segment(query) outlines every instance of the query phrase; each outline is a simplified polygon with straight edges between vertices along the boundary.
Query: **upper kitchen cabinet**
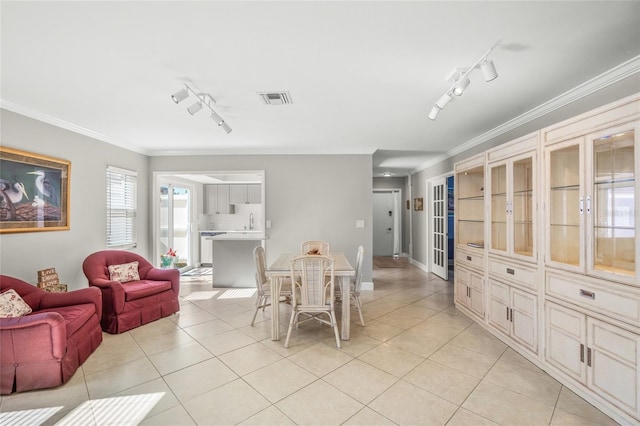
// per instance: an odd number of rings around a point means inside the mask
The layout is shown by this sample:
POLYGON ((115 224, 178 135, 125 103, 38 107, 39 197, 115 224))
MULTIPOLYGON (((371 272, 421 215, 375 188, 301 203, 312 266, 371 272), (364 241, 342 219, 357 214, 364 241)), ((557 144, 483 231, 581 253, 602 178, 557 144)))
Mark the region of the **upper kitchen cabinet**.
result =
MULTIPOLYGON (((638 148, 639 139, 638 100, 635 104, 636 118, 623 123, 608 121, 609 111, 583 119, 581 128, 574 123, 568 124, 567 137, 562 138, 564 128, 552 128, 546 132, 545 151, 546 170, 545 174, 546 208, 546 265, 553 267, 638 286, 638 274, 637 270, 639 246, 636 236, 639 186, 637 180, 640 163, 638 148)), ((629 105, 624 103, 615 109, 624 111, 629 105)), ((623 116, 616 121, 624 121, 623 116)))
POLYGON ((206 214, 229 214, 231 209, 230 204, 230 185, 226 184, 213 184, 211 185, 204 185, 205 196, 206 214))
POLYGON ((235 184, 230 186, 230 203, 235 205, 236 204, 261 204, 262 194, 262 188, 260 184, 235 184))
POLYGON ((490 213, 490 229, 488 235, 488 247, 490 253, 511 257, 530 262, 537 262, 537 219, 537 164, 539 140, 539 132, 501 146, 497 149, 487 152, 487 164, 488 170, 487 179, 490 213))

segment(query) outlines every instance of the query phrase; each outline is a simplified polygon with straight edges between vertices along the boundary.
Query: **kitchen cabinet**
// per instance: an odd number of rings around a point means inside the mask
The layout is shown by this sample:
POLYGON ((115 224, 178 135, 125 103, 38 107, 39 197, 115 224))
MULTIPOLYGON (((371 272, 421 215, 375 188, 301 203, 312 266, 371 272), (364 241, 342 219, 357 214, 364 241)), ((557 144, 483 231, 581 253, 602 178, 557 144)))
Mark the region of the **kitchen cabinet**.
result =
POLYGON ((545 308, 547 329, 546 340, 546 361, 573 381, 593 391, 608 402, 637 418, 640 416, 640 393, 638 384, 640 383, 640 335, 591 317, 585 314, 552 302, 547 302, 545 308))
POLYGON ((205 196, 206 214, 228 214, 231 212, 229 195, 230 197, 230 185, 226 184, 215 184, 211 185, 205 185, 205 196))
POLYGON ((535 354, 538 350, 538 345, 537 296, 526 292, 490 278, 488 286, 489 298, 488 321, 490 325, 515 341, 519 345, 535 354))
POLYGON ((213 262, 212 242, 210 237, 206 237, 200 236, 200 260, 201 266, 212 266, 213 262))
POLYGON ((261 184, 238 184, 236 185, 230 185, 230 204, 261 204, 261 184))

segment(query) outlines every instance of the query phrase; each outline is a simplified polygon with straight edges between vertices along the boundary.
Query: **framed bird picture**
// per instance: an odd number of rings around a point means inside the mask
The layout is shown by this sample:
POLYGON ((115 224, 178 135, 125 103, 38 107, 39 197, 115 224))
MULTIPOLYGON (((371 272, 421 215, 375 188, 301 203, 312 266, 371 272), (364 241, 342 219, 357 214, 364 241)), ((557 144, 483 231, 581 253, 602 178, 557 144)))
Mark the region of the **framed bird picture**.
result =
POLYGON ((71 166, 70 161, 60 159, 0 146, 0 233, 28 232, 66 230, 70 230, 69 217, 70 170, 71 166))

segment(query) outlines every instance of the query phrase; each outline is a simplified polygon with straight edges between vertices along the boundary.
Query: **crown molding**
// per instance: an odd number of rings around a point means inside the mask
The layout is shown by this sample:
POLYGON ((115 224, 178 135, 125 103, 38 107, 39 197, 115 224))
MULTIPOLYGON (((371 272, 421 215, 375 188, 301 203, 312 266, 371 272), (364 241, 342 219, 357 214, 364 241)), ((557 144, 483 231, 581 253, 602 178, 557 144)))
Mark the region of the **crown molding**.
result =
POLYGON ((0 100, 0 108, 58 127, 98 140, 144 155, 149 155, 148 151, 127 143, 119 139, 77 125, 47 114, 1 99, 0 100))
POLYGON ((456 155, 492 139, 552 112, 578 100, 640 72, 640 55, 639 55, 611 69, 528 111, 460 145, 456 146, 450 150, 432 159, 413 170, 410 174, 415 174, 456 155))

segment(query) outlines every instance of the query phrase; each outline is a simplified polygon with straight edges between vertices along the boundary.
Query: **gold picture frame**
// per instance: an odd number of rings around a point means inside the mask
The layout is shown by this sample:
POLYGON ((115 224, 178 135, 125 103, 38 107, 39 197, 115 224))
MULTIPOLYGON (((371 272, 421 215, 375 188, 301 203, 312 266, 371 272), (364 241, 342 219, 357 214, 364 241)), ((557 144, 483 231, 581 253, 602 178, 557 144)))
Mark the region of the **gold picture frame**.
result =
POLYGON ((414 198, 414 210, 417 211, 422 211, 423 209, 423 198, 414 198))
POLYGON ((0 233, 11 233, 66 230, 70 229, 69 217, 70 199, 70 180, 71 162, 69 161, 5 147, 0 147, 0 233))

